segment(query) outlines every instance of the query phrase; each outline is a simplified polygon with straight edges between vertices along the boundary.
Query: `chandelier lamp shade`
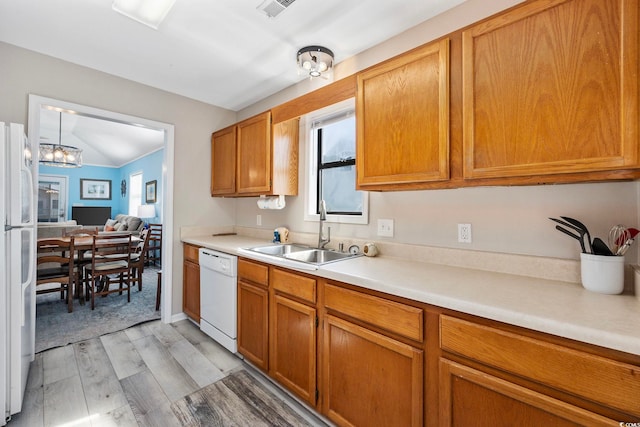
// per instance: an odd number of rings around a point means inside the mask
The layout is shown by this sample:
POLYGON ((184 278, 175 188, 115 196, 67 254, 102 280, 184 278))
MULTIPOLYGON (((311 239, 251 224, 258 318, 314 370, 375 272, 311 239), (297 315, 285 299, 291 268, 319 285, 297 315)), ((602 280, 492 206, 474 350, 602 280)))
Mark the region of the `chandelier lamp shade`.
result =
POLYGON ((297 53, 297 61, 299 69, 303 72, 308 74, 310 78, 319 77, 324 73, 328 73, 333 68, 334 55, 332 51, 327 48, 320 46, 308 46, 300 49, 297 53))
POLYGON ((39 164, 48 166, 74 168, 82 166, 82 150, 76 147, 62 144, 62 113, 60 110, 59 129, 59 137, 58 144, 39 142, 39 164))

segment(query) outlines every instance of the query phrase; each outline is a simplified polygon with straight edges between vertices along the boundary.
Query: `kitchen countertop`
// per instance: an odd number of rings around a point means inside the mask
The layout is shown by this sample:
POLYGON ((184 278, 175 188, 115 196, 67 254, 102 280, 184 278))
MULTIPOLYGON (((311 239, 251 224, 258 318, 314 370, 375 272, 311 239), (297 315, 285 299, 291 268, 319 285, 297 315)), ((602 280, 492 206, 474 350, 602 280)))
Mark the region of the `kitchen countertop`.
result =
MULTIPOLYGON (((429 263, 385 256, 379 256, 374 258, 362 257, 326 264, 313 271, 292 263, 271 263, 327 278, 457 311, 633 354, 640 355, 640 299, 630 295, 604 295, 585 290, 580 284, 429 263)), ((240 249, 269 244, 263 240, 244 236, 221 236, 201 235, 181 238, 183 242, 189 243, 261 261, 267 261, 273 258, 245 252, 240 249)))

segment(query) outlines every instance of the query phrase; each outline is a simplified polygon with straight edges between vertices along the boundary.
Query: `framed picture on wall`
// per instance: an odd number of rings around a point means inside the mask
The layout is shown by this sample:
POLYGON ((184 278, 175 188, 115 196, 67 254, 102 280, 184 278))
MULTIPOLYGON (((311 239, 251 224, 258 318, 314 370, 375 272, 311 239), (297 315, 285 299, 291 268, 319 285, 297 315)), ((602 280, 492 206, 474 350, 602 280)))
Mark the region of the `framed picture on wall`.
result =
POLYGON ((83 200, 111 200, 111 180, 91 179, 84 179, 80 178, 80 198, 83 200))
POLYGON ((156 202, 157 190, 157 180, 152 180, 154 181, 150 181, 145 184, 145 202, 148 203, 154 203, 156 202))

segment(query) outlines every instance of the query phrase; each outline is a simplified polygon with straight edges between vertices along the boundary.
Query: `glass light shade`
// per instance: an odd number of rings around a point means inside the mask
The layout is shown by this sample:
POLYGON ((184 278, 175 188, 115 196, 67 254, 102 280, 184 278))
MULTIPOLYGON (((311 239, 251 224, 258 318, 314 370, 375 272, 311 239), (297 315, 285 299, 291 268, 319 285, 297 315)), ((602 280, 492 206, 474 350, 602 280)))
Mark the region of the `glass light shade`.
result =
POLYGON ((72 146, 58 144, 40 143, 39 146, 39 163, 46 166, 63 167, 81 167, 82 163, 82 150, 72 146))
POLYGON ((322 46, 308 46, 299 50, 297 54, 298 67, 311 77, 319 77, 324 73, 330 71, 333 65, 334 56, 332 51, 322 46))

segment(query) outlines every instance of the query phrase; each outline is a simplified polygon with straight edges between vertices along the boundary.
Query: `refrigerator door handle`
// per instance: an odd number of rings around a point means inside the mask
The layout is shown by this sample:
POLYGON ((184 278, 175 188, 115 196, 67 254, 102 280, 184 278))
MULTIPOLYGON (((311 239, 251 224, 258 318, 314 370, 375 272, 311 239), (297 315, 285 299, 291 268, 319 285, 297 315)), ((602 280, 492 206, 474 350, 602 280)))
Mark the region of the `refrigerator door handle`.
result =
POLYGON ((24 229, 29 233, 29 248, 28 253, 29 261, 28 265, 33 267, 28 268, 28 272, 27 276, 25 280, 21 285, 21 295, 22 299, 21 304, 21 326, 25 326, 26 317, 25 308, 25 292, 32 282, 35 290, 34 270, 33 265, 35 265, 35 246, 34 241, 35 229, 32 227, 24 229))
POLYGON ((12 230, 21 229, 32 228, 32 226, 30 225, 24 225, 16 226, 5 224, 4 229, 7 232, 12 230))

